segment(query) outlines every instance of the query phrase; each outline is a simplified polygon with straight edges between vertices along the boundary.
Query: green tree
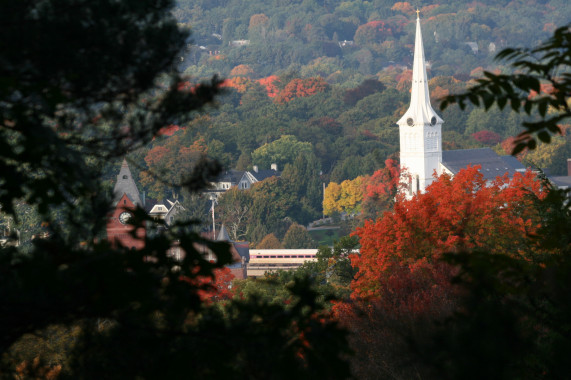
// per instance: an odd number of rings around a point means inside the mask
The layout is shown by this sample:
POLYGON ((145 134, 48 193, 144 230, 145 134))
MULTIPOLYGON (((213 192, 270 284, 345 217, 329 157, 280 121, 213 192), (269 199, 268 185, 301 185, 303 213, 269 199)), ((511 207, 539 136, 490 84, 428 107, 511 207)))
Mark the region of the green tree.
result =
POLYGON ((264 145, 252 152, 252 162, 259 166, 269 168, 271 164, 276 163, 279 167, 283 167, 288 163, 293 163, 296 157, 304 153, 309 153, 313 151, 313 149, 310 143, 298 141, 296 137, 291 135, 283 135, 278 139, 270 143, 264 145))
POLYGON ((290 227, 286 233, 283 240, 284 247, 288 249, 300 249, 315 248, 316 244, 314 240, 311 237, 306 228, 294 222, 290 227))
POLYGON ((314 154, 312 152, 299 154, 292 164, 287 164, 282 172, 281 179, 286 187, 300 200, 292 213, 291 217, 302 224, 306 224, 315 219, 321 215, 322 191, 322 186, 320 176, 320 162, 314 154))

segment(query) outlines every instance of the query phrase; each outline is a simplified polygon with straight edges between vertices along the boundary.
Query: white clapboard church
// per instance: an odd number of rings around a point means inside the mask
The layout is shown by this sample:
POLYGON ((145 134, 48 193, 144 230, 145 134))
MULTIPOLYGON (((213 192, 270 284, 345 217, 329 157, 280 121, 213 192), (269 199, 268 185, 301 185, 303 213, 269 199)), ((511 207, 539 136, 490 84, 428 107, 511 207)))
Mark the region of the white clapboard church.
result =
POLYGON ((481 171, 485 178, 490 180, 507 173, 511 176, 518 171, 525 171, 525 167, 512 156, 499 156, 490 148, 442 151, 442 126, 444 122, 431 106, 420 22, 417 10, 416 28, 411 95, 411 101, 408 109, 398 122, 400 137, 400 149, 401 183, 406 184, 406 190, 408 198, 418 192, 423 192, 434 179, 434 171, 438 174, 447 173, 454 175, 469 165, 481 165, 481 171))

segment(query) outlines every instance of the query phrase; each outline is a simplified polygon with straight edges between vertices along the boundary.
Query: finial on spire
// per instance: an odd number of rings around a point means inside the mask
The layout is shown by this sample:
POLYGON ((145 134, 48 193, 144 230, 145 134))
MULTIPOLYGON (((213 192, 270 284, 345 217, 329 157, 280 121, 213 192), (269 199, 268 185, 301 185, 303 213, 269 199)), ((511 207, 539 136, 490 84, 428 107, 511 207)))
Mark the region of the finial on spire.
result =
POLYGON ((419 17, 420 9, 419 11, 418 7, 416 11, 417 15, 417 20, 419 17))

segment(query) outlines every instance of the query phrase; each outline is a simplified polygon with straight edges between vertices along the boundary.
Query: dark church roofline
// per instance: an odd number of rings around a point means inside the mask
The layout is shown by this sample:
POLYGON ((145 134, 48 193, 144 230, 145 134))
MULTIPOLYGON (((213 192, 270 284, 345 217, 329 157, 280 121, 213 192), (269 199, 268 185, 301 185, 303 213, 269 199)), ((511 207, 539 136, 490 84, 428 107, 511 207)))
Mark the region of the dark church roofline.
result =
POLYGON ((521 172, 526 170, 524 166, 512 156, 500 156, 490 148, 482 148, 478 149, 453 150, 442 152, 442 164, 446 169, 455 174, 469 165, 481 165, 480 171, 483 175, 485 179, 490 180, 507 173, 511 177, 517 172, 521 172))

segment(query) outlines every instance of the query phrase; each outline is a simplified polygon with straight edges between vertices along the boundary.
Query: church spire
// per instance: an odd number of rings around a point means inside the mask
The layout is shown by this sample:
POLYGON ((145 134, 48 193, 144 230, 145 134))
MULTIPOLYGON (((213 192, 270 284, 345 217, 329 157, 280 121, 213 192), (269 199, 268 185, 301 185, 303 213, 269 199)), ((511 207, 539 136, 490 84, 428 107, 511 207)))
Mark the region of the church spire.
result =
POLYGON ((428 82, 422 37, 419 15, 419 11, 417 9, 416 30, 413 69, 411 95, 411 100, 409 108, 403 117, 399 120, 398 124, 405 123, 410 124, 412 120, 414 125, 433 125, 437 122, 443 122, 433 109, 430 103, 430 97, 429 93, 428 82))
POLYGON ((138 189, 128 165, 126 159, 124 159, 114 187, 114 200, 113 204, 116 205, 123 195, 123 194, 127 194, 130 200, 137 206, 144 206, 141 200, 140 195, 138 189))
POLYGON ((430 99, 420 21, 417 10, 415 42, 410 106, 398 122, 400 139, 400 162, 402 170, 401 175, 401 182, 406 184, 408 198, 418 192, 423 192, 433 180, 433 173, 441 173, 442 151, 442 143, 441 128, 443 121, 436 113, 430 103, 430 99))

